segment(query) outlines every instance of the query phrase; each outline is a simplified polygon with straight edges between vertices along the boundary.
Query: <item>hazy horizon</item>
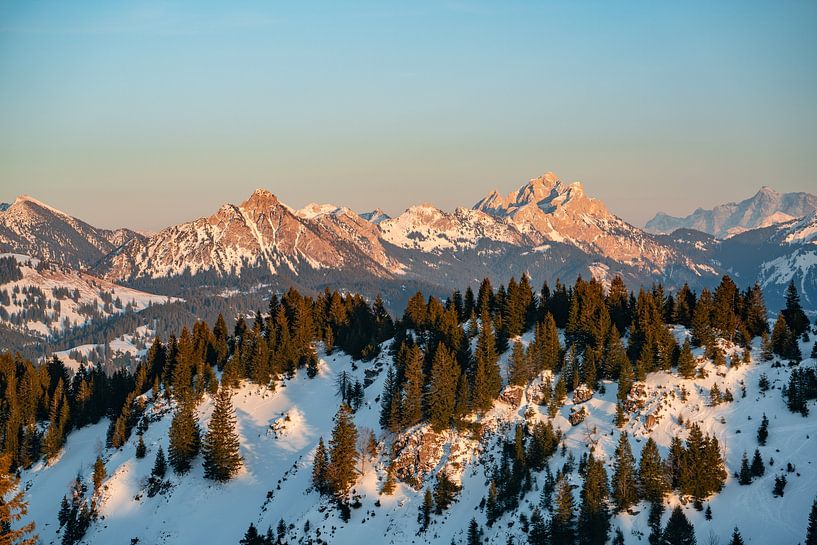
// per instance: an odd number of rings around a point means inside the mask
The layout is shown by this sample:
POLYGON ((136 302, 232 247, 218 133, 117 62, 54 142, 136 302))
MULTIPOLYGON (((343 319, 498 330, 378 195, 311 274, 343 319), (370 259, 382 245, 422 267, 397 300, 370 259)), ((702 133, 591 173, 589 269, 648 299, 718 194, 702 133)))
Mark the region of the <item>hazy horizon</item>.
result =
MULTIPOLYGON (((210 203, 210 208, 197 215, 180 217, 156 228, 148 228, 125 224, 105 224, 95 223, 82 215, 39 196, 28 193, 21 193, 12 198, 0 198, 0 203, 12 204, 19 196, 27 196, 97 227, 109 229, 126 228, 148 233, 156 232, 164 228, 204 217, 208 217, 216 212, 219 207, 225 204, 241 204, 257 189, 266 189, 274 194, 285 204, 296 210, 301 209, 311 203, 326 204, 349 208, 358 213, 370 212, 378 208, 393 217, 401 213, 410 206, 429 203, 446 211, 451 211, 455 208, 460 207, 470 208, 481 198, 485 196, 487 192, 474 198, 472 202, 465 202, 448 207, 442 207, 432 201, 424 200, 408 203, 401 209, 392 211, 376 206, 371 208, 359 209, 342 202, 333 202, 322 200, 308 200, 299 204, 290 203, 270 187, 259 186, 251 189, 239 197, 210 203)), ((583 181, 566 179, 560 176, 561 180, 566 183, 577 181, 582 182, 589 196, 598 198, 583 181)), ((502 188, 495 188, 504 196, 518 189, 525 182, 521 182, 516 186, 506 190, 502 188)), ((757 193, 762 187, 758 187, 749 194, 737 197, 732 202, 738 202, 751 197, 757 193)), ((639 227, 644 227, 643 223, 633 223, 612 208, 610 212, 639 227)), ((695 209, 670 215, 682 217, 692 213, 695 209)), ((665 210, 656 210, 646 218, 650 219, 659 212, 669 213, 665 210)), ((726 202, 700 207, 706 209, 726 202)), ((206 202, 202 205, 207 206, 206 202)))
POLYGON ((392 4, 369 3, 274 6, 261 2, 236 4, 147 2, 134 5, 85 2, 4 3, 0 14, 0 202, 25 193, 100 227, 127 227, 150 231, 211 214, 224 202, 242 202, 256 187, 265 187, 296 209, 310 202, 329 202, 362 211, 379 207, 392 215, 423 201, 447 209, 471 205, 494 188, 505 194, 546 171, 555 171, 565 182, 582 181, 589 195, 602 199, 613 213, 640 227, 658 211, 681 216, 726 202, 744 200, 765 184, 781 192, 814 191, 817 165, 817 32, 817 2, 627 3, 503 3, 467 2, 392 4))

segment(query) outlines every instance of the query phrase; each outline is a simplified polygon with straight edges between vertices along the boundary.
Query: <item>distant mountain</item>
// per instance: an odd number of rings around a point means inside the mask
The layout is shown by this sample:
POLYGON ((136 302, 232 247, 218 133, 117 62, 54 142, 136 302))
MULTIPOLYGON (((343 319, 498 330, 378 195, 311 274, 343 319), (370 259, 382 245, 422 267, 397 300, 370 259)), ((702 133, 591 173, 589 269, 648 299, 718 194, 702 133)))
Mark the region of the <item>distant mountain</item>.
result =
POLYGON ((380 209, 378 207, 377 209, 359 214, 361 217, 374 224, 378 224, 385 220, 391 219, 390 216, 380 209))
POLYGON ((610 213, 602 201, 587 196, 581 183, 564 184, 552 171, 533 179, 503 199, 496 190, 478 202, 473 208, 501 218, 507 218, 539 244, 545 241, 562 242, 572 244, 591 254, 604 256, 615 261, 638 267, 649 268, 662 268, 682 258, 670 249, 664 246, 653 237, 610 213))
POLYGON ((245 269, 263 269, 270 275, 291 275, 324 270, 355 270, 377 276, 389 276, 395 267, 379 244, 375 227, 352 212, 335 207, 313 205, 297 212, 283 204, 268 190, 258 189, 241 205, 226 204, 211 216, 167 228, 145 240, 133 240, 108 258, 101 266, 107 277, 119 280, 134 280, 142 278, 162 278, 206 272, 222 277, 233 276, 240 277, 245 269))
POLYGON ((96 228, 63 212, 45 204, 29 196, 22 195, 4 209, 0 210, 0 252, 10 252, 29 255, 43 259, 58 262, 74 268, 92 268, 105 256, 128 241, 142 239, 142 235, 127 229, 110 230, 96 228))
MULTIPOLYGON (((545 173, 504 196, 495 190, 472 207, 443 211, 429 204, 414 205, 392 219, 378 210, 361 215, 341 205, 312 203, 297 211, 278 200, 269 190, 257 189, 243 204, 226 204, 207 217, 169 227, 149 236, 130 231, 97 229, 29 197, 21 197, 0 215, 0 251, 14 252, 87 269, 104 278, 150 292, 181 296, 188 290, 282 289, 293 286, 309 291, 333 288, 383 295, 387 305, 397 310, 416 289, 443 296, 454 286, 476 283, 486 276, 502 281, 528 273, 535 282, 572 281, 577 276, 594 277, 605 283, 618 275, 632 286, 661 282, 672 290, 686 283, 696 289, 714 286, 723 274, 731 274, 740 285, 762 282, 772 301, 779 301, 788 280, 800 281, 804 300, 817 302, 811 262, 817 231, 811 220, 793 220, 744 231, 725 239, 691 228, 676 229, 671 234, 653 234, 633 226, 610 212, 602 201, 587 195, 581 183, 565 183, 552 173, 545 173)), ((763 204, 772 191, 762 190, 744 212, 775 209, 763 204)), ((778 201, 790 204, 791 199, 782 197, 778 201)))
POLYGON ((646 230, 655 233, 669 233, 679 228, 693 229, 711 234, 719 238, 724 238, 735 235, 747 230, 783 223, 817 212, 817 196, 805 192, 785 193, 781 194, 768 187, 763 187, 752 197, 737 203, 729 203, 718 206, 710 210, 699 208, 689 215, 680 219, 660 212, 646 224, 646 230))

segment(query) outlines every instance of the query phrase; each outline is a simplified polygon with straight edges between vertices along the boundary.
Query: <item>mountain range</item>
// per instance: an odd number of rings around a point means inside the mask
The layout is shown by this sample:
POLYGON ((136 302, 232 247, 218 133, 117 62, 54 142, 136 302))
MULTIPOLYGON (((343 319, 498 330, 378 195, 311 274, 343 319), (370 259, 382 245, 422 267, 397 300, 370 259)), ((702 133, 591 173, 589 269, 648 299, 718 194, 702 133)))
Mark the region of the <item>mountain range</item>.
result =
POLYGON ((693 229, 707 233, 719 238, 726 238, 750 230, 788 222, 795 219, 814 214, 817 209, 817 196, 803 192, 781 193, 764 186, 752 197, 739 202, 726 203, 707 210, 699 208, 689 215, 682 218, 660 213, 646 223, 646 231, 666 234, 680 228, 693 229))
POLYGON ((213 215, 166 228, 148 237, 128 229, 101 230, 30 197, 22 196, 0 213, 0 251, 24 254, 85 270, 110 281, 166 295, 176 295, 193 287, 293 286, 312 291, 334 286, 370 294, 382 293, 392 308, 399 308, 416 288, 445 295, 453 286, 474 283, 487 276, 502 280, 527 273, 537 282, 593 276, 606 283, 619 274, 631 285, 661 282, 674 289, 686 282, 697 289, 714 285, 724 273, 743 283, 760 282, 774 304, 790 280, 797 283, 806 301, 817 301, 817 242, 815 236, 817 197, 806 193, 779 194, 766 187, 744 202, 697 211, 684 220, 659 214, 642 230, 611 213, 602 201, 587 194, 581 182, 565 183, 550 171, 504 196, 494 190, 471 207, 445 211, 428 204, 413 205, 394 218, 378 210, 360 214, 341 206, 314 203, 296 211, 280 201, 269 190, 259 189, 241 204, 224 204, 213 215))

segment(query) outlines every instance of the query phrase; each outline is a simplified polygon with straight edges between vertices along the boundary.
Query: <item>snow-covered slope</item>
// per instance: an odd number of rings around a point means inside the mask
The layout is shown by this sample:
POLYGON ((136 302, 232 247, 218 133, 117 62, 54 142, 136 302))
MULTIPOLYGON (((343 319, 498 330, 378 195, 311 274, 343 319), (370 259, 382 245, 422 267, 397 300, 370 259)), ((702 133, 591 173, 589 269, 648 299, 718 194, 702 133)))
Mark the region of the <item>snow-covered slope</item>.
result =
POLYGON ((520 246, 529 245, 531 241, 511 223, 491 216, 481 211, 458 208, 451 213, 445 212, 429 204, 423 204, 408 208, 405 212, 394 218, 382 221, 379 224, 384 239, 397 246, 429 253, 435 253, 444 250, 457 250, 473 248, 483 239, 520 246))
POLYGON ((141 239, 142 235, 126 229, 111 230, 99 229, 26 195, 20 195, 12 205, 0 209, 0 251, 25 254, 51 261, 55 261, 76 268, 91 268, 105 255, 129 241, 141 239))
MULTIPOLYGON (((267 190, 258 189, 241 205, 225 204, 212 216, 167 228, 144 241, 133 241, 108 258, 101 268, 110 279, 157 278, 211 271, 223 276, 240 275, 243 269, 253 267, 266 269, 271 273, 298 273, 305 269, 355 269, 375 275, 389 275, 390 264, 383 254, 370 247, 364 252, 357 244, 365 246, 373 241, 358 231, 350 234, 341 224, 347 220, 338 220, 339 214, 354 222, 349 213, 338 214, 336 207, 322 208, 316 204, 296 214, 267 190)), ((375 227, 357 216, 357 226, 371 230, 375 227)))
POLYGON ((115 284, 109 281, 53 263, 44 262, 32 257, 18 254, 0 254, 0 258, 13 258, 18 264, 22 278, 0 284, 0 321, 6 326, 19 331, 43 336, 56 334, 70 328, 81 326, 92 320, 106 317, 130 310, 137 312, 151 305, 167 302, 173 298, 152 294, 115 284))
POLYGON ((749 230, 787 222, 793 219, 812 214, 817 210, 817 195, 801 192, 781 194, 771 188, 763 186, 754 196, 742 201, 723 204, 709 210, 699 208, 686 217, 674 217, 660 212, 646 224, 646 230, 656 233, 669 233, 679 228, 687 228, 702 231, 723 238, 749 230))
MULTIPOLYGON (((30 503, 30 517, 36 521, 43 543, 59 542, 57 515, 60 499, 79 471, 89 483, 92 461, 101 451, 109 476, 103 483, 99 520, 93 523, 82 543, 126 543, 138 537, 138 543, 164 544, 237 543, 251 522, 262 531, 284 518, 290 544, 308 537, 339 545, 357 545, 361 542, 399 544, 428 543, 436 544, 465 543, 465 530, 473 516, 484 530, 484 543, 504 545, 512 535, 516 544, 527 542, 519 521, 538 504, 544 473, 534 473, 534 485, 515 512, 504 515, 489 529, 481 503, 486 494, 487 470, 502 455, 498 440, 511 438, 515 424, 548 420, 546 408, 534 403, 528 394, 536 390, 535 381, 517 403, 499 401, 480 421, 481 435, 434 434, 422 426, 407 433, 422 438, 432 472, 420 474, 430 487, 435 471, 444 467, 464 486, 458 500, 442 515, 435 515, 427 531, 421 532, 416 518, 423 499, 423 488, 399 484, 394 496, 379 496, 390 437, 379 433, 381 456, 364 464, 353 490, 361 502, 345 523, 335 507, 310 489, 311 461, 319 437, 328 438, 339 399, 334 395, 336 378, 342 370, 361 380, 390 364, 388 356, 364 365, 338 353, 322 357, 317 378, 309 379, 303 371, 273 390, 245 384, 234 396, 244 467, 236 478, 225 485, 204 480, 199 457, 190 473, 182 477, 169 473, 171 489, 150 499, 144 491, 158 447, 167 451, 171 408, 162 400, 148 404, 153 422, 144 436, 149 452, 141 461, 134 457, 135 437, 120 450, 104 450, 106 421, 71 434, 61 457, 50 466, 38 465, 21 475, 30 503)), ((657 442, 665 458, 672 437, 686 437, 688 425, 694 422, 719 439, 730 474, 724 490, 707 502, 714 516, 710 522, 690 504, 680 503, 695 527, 699 543, 709 543, 711 535, 726 543, 735 525, 740 528, 746 543, 793 545, 803 539, 817 475, 814 454, 817 444, 817 412, 806 418, 787 411, 780 393, 792 369, 758 362, 759 350, 756 344, 752 363, 736 369, 720 368, 701 360, 709 378, 685 380, 664 372, 651 375, 645 384, 641 408, 630 414, 626 427, 637 459, 648 435, 657 442), (770 419, 768 444, 760 449, 767 466, 765 475, 741 487, 734 476, 744 452, 752 453, 757 445, 755 434, 763 413, 770 419), (710 407, 709 391, 715 384, 734 393, 735 401, 710 407), (786 473, 788 481, 783 498, 772 497, 774 476, 786 473), (771 389, 763 394, 757 385, 762 373, 771 381, 771 389), (649 415, 656 420, 651 429, 646 426, 649 415), (688 399, 681 402, 682 388, 688 399)), ((567 418, 575 406, 569 399, 551 423, 564 432, 565 453, 558 451, 549 462, 554 472, 572 456, 577 460, 590 449, 604 459, 609 475, 619 431, 612 425, 616 399, 615 384, 606 383, 607 392, 582 403, 589 414, 583 423, 572 427, 567 418)), ((613 527, 621 527, 628 545, 645 543, 648 528, 645 504, 613 517, 613 527)), ((359 429, 378 430, 378 397, 383 390, 383 371, 365 391, 365 402, 354 418, 359 429)), ((199 407, 200 422, 205 426, 213 406, 208 396, 199 407)), ((666 501, 667 508, 680 504, 673 494, 666 501)), ((571 471, 569 480, 579 486, 581 478, 571 471)), ((679 339, 689 334, 680 328, 674 331, 679 339)), ((520 340, 530 342, 530 333, 520 340)))
POLYGON ((474 208, 511 221, 521 230, 533 239, 570 243, 593 255, 599 255, 627 264, 648 269, 665 268, 672 263, 689 265, 669 247, 663 245, 647 234, 610 213, 602 201, 588 196, 580 182, 569 184, 563 182, 551 171, 540 177, 532 179, 516 191, 503 198, 496 190, 478 202, 474 208))

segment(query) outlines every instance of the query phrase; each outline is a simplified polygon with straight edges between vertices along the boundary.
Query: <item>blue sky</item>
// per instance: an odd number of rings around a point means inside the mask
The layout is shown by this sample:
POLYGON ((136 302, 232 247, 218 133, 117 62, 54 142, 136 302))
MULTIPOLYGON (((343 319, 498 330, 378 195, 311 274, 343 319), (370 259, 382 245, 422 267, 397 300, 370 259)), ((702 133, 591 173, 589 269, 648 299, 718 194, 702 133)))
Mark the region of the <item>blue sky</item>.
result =
POLYGON ((0 201, 26 192, 98 225, 155 229, 212 212, 223 202, 241 202, 255 187, 267 187, 294 207, 311 201, 332 202, 363 211, 379 205, 394 214, 413 203, 429 201, 444 208, 472 204, 494 187, 505 193, 549 169, 568 181, 580 180, 615 213, 640 226, 658 210, 679 214, 752 195, 763 184, 785 191, 817 189, 817 2, 385 2, 325 3, 231 2, 2 2, 0 9, 0 201))

